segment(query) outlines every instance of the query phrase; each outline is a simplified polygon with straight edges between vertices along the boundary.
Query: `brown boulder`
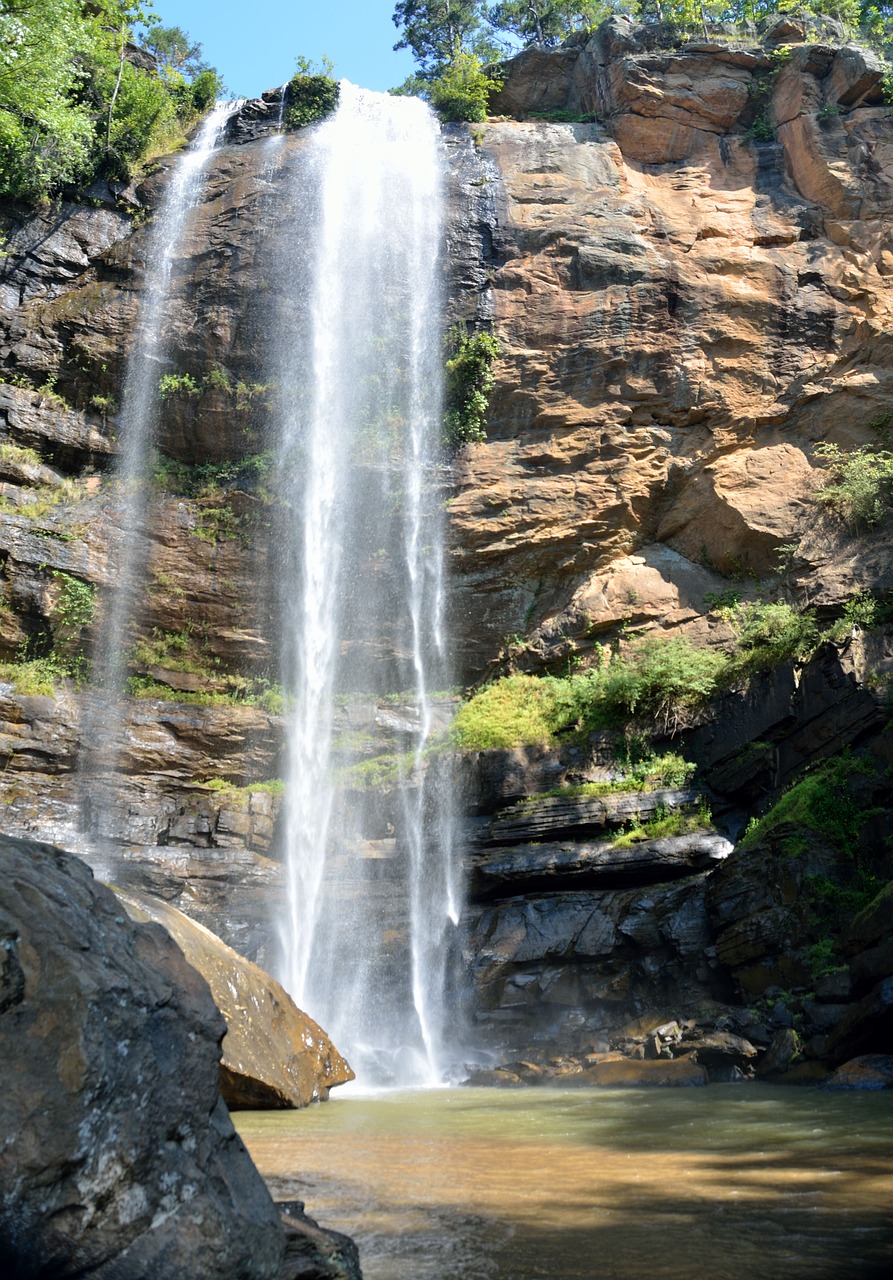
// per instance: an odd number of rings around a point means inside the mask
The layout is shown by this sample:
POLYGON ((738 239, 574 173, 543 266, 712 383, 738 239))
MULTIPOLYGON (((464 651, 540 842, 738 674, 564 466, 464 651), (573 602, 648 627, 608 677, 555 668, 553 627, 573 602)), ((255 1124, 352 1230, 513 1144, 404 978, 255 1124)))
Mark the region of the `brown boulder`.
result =
POLYGON ((227 1024, 221 1059, 221 1092, 230 1109, 254 1109, 308 1106, 309 1102, 326 1100, 330 1089, 354 1079, 354 1073, 319 1026, 297 1008, 282 986, 257 966, 234 951, 211 932, 166 903, 132 891, 116 890, 118 897, 134 920, 152 920, 166 928, 189 962, 208 982, 215 1002, 227 1024))
POLYGON ((813 511, 809 499, 816 484, 815 473, 801 448, 785 443, 761 449, 744 450, 716 460, 694 474, 660 524, 657 537, 694 562, 701 558, 721 573, 740 575, 745 569, 763 577, 777 568, 779 546, 795 540, 813 511))
POLYGON ((598 1062, 586 1071, 586 1075, 592 1084, 602 1087, 698 1087, 708 1084, 707 1071, 690 1056, 664 1060, 618 1060, 598 1062))

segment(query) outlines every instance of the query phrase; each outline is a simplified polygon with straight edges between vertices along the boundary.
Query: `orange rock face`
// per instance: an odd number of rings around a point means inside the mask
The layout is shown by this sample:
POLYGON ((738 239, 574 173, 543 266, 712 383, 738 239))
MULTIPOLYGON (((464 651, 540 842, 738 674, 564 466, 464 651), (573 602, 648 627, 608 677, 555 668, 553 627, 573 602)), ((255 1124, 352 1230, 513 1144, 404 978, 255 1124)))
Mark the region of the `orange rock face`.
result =
POLYGON ((891 397, 893 126, 881 101, 880 64, 866 51, 802 43, 784 52, 699 42, 674 50, 647 49, 640 31, 616 19, 571 56, 521 55, 495 107, 518 117, 533 111, 599 112, 601 123, 490 122, 476 133, 481 180, 489 183, 493 252, 488 263, 488 301, 501 351, 487 443, 465 448, 451 511, 465 663, 480 670, 512 634, 533 635, 548 660, 622 625, 684 626, 709 639, 704 597, 735 581, 775 576, 782 548, 794 555, 790 586, 804 600, 840 601, 857 588, 887 586, 889 556, 880 554, 854 574, 852 539, 821 514, 811 495, 823 477, 814 446, 827 440, 848 448, 872 442, 891 397))

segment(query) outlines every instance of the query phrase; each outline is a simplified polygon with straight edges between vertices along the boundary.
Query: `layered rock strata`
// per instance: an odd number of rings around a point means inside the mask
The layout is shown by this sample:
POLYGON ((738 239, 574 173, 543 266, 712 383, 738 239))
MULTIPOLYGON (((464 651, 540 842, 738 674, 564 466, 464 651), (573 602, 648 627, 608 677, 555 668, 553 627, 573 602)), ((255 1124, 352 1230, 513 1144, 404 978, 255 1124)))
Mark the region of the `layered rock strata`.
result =
POLYGON ((893 134, 882 99, 882 65, 866 50, 803 42, 780 46, 703 40, 656 49, 653 33, 616 18, 586 42, 551 53, 531 50, 512 62, 494 109, 514 117, 474 128, 478 171, 463 170, 468 228, 480 225, 485 188, 490 225, 480 237, 484 275, 462 295, 467 314, 489 317, 502 349, 487 442, 465 450, 451 507, 458 633, 469 668, 479 671, 511 638, 523 640, 528 664, 554 663, 625 627, 683 630, 699 643, 728 638, 709 601, 730 587, 746 595, 750 579, 777 581, 781 559, 789 562, 782 586, 799 602, 834 609, 857 589, 891 590, 887 529, 865 542, 823 518, 811 497, 823 477, 815 446, 831 440, 846 449, 875 442, 890 413, 888 226, 893 194, 886 171, 893 134), (590 115, 592 123, 545 122, 534 114, 590 115))

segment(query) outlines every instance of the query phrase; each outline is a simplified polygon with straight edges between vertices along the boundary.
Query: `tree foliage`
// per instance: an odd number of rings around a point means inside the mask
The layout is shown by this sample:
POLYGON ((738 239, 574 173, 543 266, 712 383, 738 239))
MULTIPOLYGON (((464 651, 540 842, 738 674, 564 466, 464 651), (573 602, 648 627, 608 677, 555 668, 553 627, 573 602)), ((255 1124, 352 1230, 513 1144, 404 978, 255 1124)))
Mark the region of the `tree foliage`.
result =
POLYGON ((477 55, 457 50, 441 75, 431 84, 429 94, 431 104, 445 121, 458 121, 477 122, 486 120, 490 95, 500 87, 501 81, 490 75, 477 55))
POLYGON ((507 0, 503 3, 486 6, 486 19, 496 31, 509 33, 524 42, 548 47, 561 43, 576 31, 593 28, 612 13, 615 9, 608 0, 507 0))
POLYGON ((485 15, 480 0, 398 0, 393 16, 393 21, 400 31, 400 38, 394 46, 395 50, 407 48, 412 51, 423 79, 430 80, 440 75, 456 53, 471 53, 483 58, 489 55, 498 56, 498 49, 487 40, 485 15))
POLYGON ((124 178, 134 162, 159 140, 173 141, 213 101, 221 86, 216 72, 200 60, 201 49, 176 27, 152 32, 153 20, 135 0, 0 0, 0 195, 42 201, 62 186, 87 181, 100 172, 124 178), (133 43, 135 25, 148 23, 160 57, 157 71, 139 57, 133 43))

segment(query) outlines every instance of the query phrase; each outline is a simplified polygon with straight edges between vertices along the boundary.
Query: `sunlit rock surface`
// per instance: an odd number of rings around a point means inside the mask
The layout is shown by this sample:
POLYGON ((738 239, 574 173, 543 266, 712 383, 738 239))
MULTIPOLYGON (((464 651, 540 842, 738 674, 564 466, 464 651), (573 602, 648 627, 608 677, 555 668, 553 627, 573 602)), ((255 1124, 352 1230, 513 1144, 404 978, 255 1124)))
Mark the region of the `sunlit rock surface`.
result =
POLYGON ((795 44, 788 56, 747 41, 690 41, 675 48, 657 48, 658 33, 616 18, 583 44, 553 53, 530 50, 514 61, 494 109, 518 118, 475 127, 475 153, 457 171, 464 179, 467 236, 478 226, 486 278, 459 295, 466 314, 490 317, 502 349, 487 443, 467 448, 458 468, 458 491, 451 505, 460 646, 470 669, 479 670, 517 633, 543 661, 585 650, 621 625, 686 629, 699 643, 722 637, 704 617, 717 578, 772 574, 782 546, 798 546, 788 580, 803 603, 842 601, 859 586, 890 588, 890 538, 882 528, 864 555, 847 533, 821 519, 810 497, 821 478, 814 446, 828 439, 848 448, 872 442, 891 395, 891 186, 888 158, 893 132, 882 98, 881 68, 871 53, 834 46, 841 34, 830 23, 824 44, 795 44), (553 110, 598 114, 598 123, 543 123, 528 117, 553 110), (752 139, 757 117, 769 121, 766 141, 752 139))
POLYGON ((354 1074, 322 1029, 298 1008, 278 982, 204 928, 165 902, 119 889, 116 894, 135 921, 154 920, 168 931, 188 961, 208 982, 214 1002, 226 1021, 227 1031, 222 1044, 221 1091, 229 1109, 255 1109, 303 1106, 326 1099, 331 1088, 355 1078, 354 1074))

